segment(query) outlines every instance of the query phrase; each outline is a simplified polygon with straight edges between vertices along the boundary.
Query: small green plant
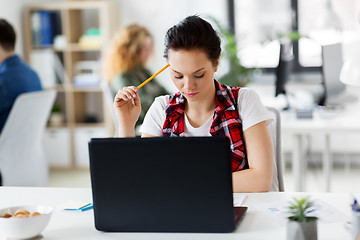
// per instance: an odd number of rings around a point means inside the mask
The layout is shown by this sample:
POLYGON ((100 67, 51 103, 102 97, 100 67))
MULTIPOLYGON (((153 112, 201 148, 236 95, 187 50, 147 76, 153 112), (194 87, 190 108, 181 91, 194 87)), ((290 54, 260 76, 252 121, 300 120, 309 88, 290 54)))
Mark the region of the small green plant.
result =
POLYGON ((215 24, 217 27, 221 36, 223 37, 224 41, 224 49, 223 53, 229 61, 230 67, 229 72, 219 78, 219 82, 223 84, 227 84, 233 86, 238 86, 242 87, 247 85, 248 83, 252 81, 253 76, 256 69, 254 68, 248 68, 243 66, 238 56, 238 52, 239 52, 236 39, 233 33, 232 33, 226 28, 221 25, 218 20, 213 17, 208 16, 215 24))
POLYGON ((278 38, 281 42, 282 39, 288 39, 294 42, 300 40, 300 38, 305 37, 307 36, 303 36, 301 35, 296 31, 292 31, 284 34, 282 33, 278 33, 277 36, 277 40, 278 38))
POLYGON ((61 104, 57 103, 54 103, 53 107, 52 108, 52 112, 54 113, 58 113, 62 112, 62 108, 61 104))
POLYGON ((314 206, 313 202, 308 199, 309 198, 304 198, 298 199, 294 198, 293 203, 292 201, 289 207, 289 213, 292 215, 288 217, 290 221, 295 221, 303 223, 305 222, 309 222, 316 221, 318 218, 314 216, 310 216, 310 212, 311 214, 315 209, 312 207, 314 206))

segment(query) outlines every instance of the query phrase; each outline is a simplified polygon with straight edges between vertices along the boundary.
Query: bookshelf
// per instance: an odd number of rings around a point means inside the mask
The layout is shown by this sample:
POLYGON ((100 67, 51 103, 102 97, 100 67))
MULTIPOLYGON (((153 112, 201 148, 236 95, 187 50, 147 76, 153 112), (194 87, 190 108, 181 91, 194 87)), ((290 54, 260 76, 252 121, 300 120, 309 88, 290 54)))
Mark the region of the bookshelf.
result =
POLYGON ((76 167, 88 167, 88 156, 87 143, 90 137, 110 137, 113 132, 113 123, 100 86, 100 60, 104 53, 106 44, 118 27, 118 7, 115 2, 105 1, 71 1, 67 2, 52 2, 28 5, 25 9, 25 57, 27 61, 39 74, 45 88, 55 88, 57 92, 56 104, 60 106, 64 119, 61 123, 53 124, 49 123, 44 139, 46 151, 49 156, 50 166, 63 168, 76 167))

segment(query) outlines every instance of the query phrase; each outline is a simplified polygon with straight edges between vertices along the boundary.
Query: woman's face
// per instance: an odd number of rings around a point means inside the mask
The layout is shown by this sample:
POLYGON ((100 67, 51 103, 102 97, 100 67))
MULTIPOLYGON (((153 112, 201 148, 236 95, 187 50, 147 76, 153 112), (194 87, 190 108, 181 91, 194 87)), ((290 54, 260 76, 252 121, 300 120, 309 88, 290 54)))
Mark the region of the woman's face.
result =
POLYGON ((170 72, 171 78, 174 84, 179 91, 185 96, 188 101, 199 101, 209 96, 209 93, 213 93, 215 88, 214 81, 214 74, 217 70, 217 63, 215 67, 214 65, 203 51, 197 49, 187 50, 171 50, 170 48, 168 56, 168 61, 170 65, 170 72))
POLYGON ((151 37, 149 36, 147 36, 144 40, 141 51, 140 58, 143 65, 145 65, 148 59, 152 52, 153 46, 153 42, 151 37))

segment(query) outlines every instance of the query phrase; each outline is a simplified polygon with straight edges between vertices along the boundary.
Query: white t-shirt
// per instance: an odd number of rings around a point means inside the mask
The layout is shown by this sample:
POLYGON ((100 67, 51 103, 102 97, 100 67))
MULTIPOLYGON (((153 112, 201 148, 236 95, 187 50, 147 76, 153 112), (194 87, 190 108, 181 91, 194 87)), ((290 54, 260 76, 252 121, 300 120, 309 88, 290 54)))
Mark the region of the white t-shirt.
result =
MULTIPOLYGON (((273 120, 272 114, 270 113, 262 103, 258 95, 254 90, 247 88, 240 88, 238 95, 238 110, 242 121, 242 125, 243 131, 265 120, 268 126, 273 120)), ((169 95, 165 95, 156 98, 151 106, 148 111, 145 117, 142 125, 139 132, 155 136, 163 136, 162 129, 166 118, 166 114, 165 110, 169 100, 169 95)), ((211 136, 210 131, 211 126, 212 122, 212 117, 204 124, 197 128, 192 127, 187 118, 185 113, 185 121, 184 136, 211 136)))

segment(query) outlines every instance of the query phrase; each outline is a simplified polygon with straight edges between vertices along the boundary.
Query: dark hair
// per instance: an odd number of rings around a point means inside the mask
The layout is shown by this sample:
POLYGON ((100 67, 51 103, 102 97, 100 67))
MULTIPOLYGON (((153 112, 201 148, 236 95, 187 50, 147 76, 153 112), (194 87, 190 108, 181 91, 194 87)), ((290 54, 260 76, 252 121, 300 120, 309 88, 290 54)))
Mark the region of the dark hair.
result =
POLYGON ((215 30, 213 28, 210 23, 195 15, 187 17, 179 23, 168 30, 165 37, 165 44, 164 57, 168 59, 168 53, 170 49, 177 50, 183 49, 187 50, 194 49, 199 49, 204 51, 213 64, 217 62, 221 52, 221 41, 215 30))
POLYGON ((15 47, 16 35, 14 28, 4 19, 0 19, 0 44, 5 51, 10 51, 14 50, 15 47))

